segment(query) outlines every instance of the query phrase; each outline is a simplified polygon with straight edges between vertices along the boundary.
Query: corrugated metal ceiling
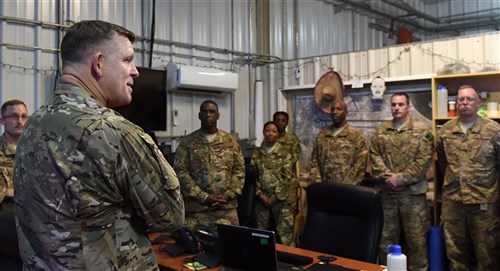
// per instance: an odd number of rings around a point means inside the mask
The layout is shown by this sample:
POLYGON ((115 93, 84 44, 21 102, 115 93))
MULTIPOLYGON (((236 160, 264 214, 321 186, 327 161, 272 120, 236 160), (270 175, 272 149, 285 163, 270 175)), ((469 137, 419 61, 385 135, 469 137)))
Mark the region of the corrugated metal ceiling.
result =
POLYGON ((394 31, 397 36, 396 30, 400 28, 405 28, 412 32, 417 38, 417 40, 424 40, 441 36, 457 36, 462 35, 466 32, 477 31, 477 32, 498 31, 500 28, 500 1, 495 0, 393 0, 322 0, 325 2, 333 4, 338 12, 346 9, 369 17, 375 19, 376 23, 370 23, 368 27, 386 32, 394 31))

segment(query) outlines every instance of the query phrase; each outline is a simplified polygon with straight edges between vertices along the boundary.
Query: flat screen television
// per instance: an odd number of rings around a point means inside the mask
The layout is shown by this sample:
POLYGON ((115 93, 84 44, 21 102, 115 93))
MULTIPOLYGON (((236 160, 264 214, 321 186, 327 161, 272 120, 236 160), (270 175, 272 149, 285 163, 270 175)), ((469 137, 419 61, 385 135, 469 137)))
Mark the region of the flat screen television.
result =
POLYGON ((124 106, 113 108, 123 116, 135 124, 143 128, 146 132, 157 131, 167 131, 167 102, 166 79, 166 70, 153 69, 142 67, 137 67, 140 75, 134 81, 132 96, 132 102, 129 104, 124 106))

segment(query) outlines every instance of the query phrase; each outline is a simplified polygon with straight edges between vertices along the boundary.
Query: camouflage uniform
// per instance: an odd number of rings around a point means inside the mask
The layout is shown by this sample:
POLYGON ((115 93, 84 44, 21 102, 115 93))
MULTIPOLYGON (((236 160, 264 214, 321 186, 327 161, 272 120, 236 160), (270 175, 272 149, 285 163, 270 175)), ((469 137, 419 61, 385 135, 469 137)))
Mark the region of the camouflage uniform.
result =
POLYGON ((186 225, 192 229, 199 229, 211 232, 216 232, 216 223, 239 225, 236 209, 237 205, 237 195, 241 194, 244 183, 245 175, 245 168, 243 155, 240 146, 232 136, 223 130, 218 129, 217 134, 213 142, 209 142, 200 130, 195 131, 182 139, 176 151, 175 168, 178 174, 183 194, 185 198, 186 210, 186 225), (213 210, 204 203, 209 194, 226 195, 231 199, 225 204, 223 209, 213 210))
POLYGON ((428 188, 426 177, 427 172, 431 164, 434 151, 434 139, 432 133, 425 123, 418 122, 411 118, 409 122, 398 131, 394 126, 392 121, 383 122, 372 137, 369 153, 371 174, 376 186, 383 190, 382 201, 384 213, 384 223, 382 236, 380 244, 380 259, 382 264, 386 264, 386 249, 389 244, 398 244, 402 225, 408 247, 408 270, 428 270, 427 234, 430 227, 429 213, 425 194, 428 188), (387 172, 397 173, 397 185, 405 190, 398 192, 390 188, 385 182, 387 172))
POLYGON ((311 166, 311 178, 316 181, 332 182, 359 185, 363 180, 366 170, 366 166, 368 154, 368 150, 366 142, 359 130, 347 123, 337 135, 334 134, 332 126, 324 128, 318 133, 313 151, 311 166))
POLYGON ((3 134, 0 138, 0 211, 12 211, 14 207, 14 201, 10 198, 6 197, 5 193, 7 189, 13 188, 12 178, 13 174, 14 161, 14 157, 16 149, 16 145, 8 143, 3 134))
POLYGON ((298 181, 293 170, 294 159, 290 153, 288 148, 277 142, 272 150, 268 151, 263 146, 253 152, 251 162, 256 170, 256 195, 259 196, 262 194, 272 198, 275 205, 269 209, 263 205, 261 201, 257 200, 255 207, 255 215, 258 228, 268 230, 269 226, 270 215, 274 218, 277 232, 280 238, 281 243, 287 245, 294 245, 294 219, 297 207, 297 195, 298 181))
POLYGON ((479 271, 498 270, 498 260, 495 254, 496 241, 495 236, 498 232, 500 220, 499 195, 500 136, 500 125, 494 121, 479 117, 471 128, 465 134, 460 126, 458 119, 448 121, 440 130, 437 151, 441 171, 445 173, 442 189, 443 204, 441 217, 445 235, 446 248, 451 270, 472 270, 470 261, 475 253, 479 271))
POLYGON ((295 163, 299 160, 301 152, 302 152, 299 138, 295 135, 291 133, 285 132, 285 134, 277 140, 287 149, 289 149, 293 159, 294 159, 293 163, 295 168, 295 163))
POLYGON ((158 270, 157 263, 146 231, 168 231, 177 229, 184 223, 184 206, 177 179, 174 172, 150 137, 141 129, 112 110, 102 106, 86 90, 66 84, 61 84, 47 105, 41 107, 27 122, 18 143, 14 169, 15 211, 19 223, 18 230, 20 250, 25 270, 158 270))

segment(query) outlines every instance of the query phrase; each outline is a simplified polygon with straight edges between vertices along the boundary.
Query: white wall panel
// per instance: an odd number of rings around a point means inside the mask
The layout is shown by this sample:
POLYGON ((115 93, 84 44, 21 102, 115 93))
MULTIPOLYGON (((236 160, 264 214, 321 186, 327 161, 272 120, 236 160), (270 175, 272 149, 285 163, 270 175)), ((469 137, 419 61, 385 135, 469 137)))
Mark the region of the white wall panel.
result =
POLYGON ((388 62, 389 58, 388 57, 388 50, 387 48, 384 48, 380 49, 368 50, 368 62, 369 72, 367 73, 370 75, 362 79, 371 79, 377 76, 384 77, 382 78, 388 77, 389 72, 386 66, 388 62))
POLYGON ((474 36, 469 38, 459 39, 457 43, 457 50, 459 53, 459 59, 465 62, 470 63, 469 67, 473 70, 483 68, 478 64, 475 63, 485 63, 484 54, 484 41, 483 37, 474 36))
POLYGON ((368 73, 368 55, 367 51, 363 51, 359 52, 351 53, 348 54, 349 60, 349 74, 353 76, 351 80, 358 80, 363 79, 363 75, 369 74, 368 73))
POLYGON ((388 58, 391 63, 388 68, 389 70, 389 76, 391 77, 407 75, 411 74, 410 71, 410 57, 409 52, 405 49, 410 47, 394 46, 389 48, 388 52, 389 52, 388 58))
POLYGON ((410 74, 430 74, 436 72, 433 68, 433 60, 431 55, 424 52, 432 52, 432 43, 423 43, 416 47, 411 47, 410 52, 410 60, 411 58, 410 66, 410 70, 411 70, 410 74))
POLYGON ((341 54, 339 60, 338 64, 339 68, 338 72, 346 78, 346 80, 352 80, 351 76, 350 78, 349 67, 349 55, 347 54, 341 54))
POLYGON ((299 59, 296 65, 297 65, 295 69, 289 69, 289 71, 292 75, 290 76, 298 83, 296 84, 303 85, 305 81, 306 82, 310 82, 310 80, 305 80, 307 79, 311 79, 306 76, 310 73, 307 71, 307 67, 304 63, 304 61, 303 59, 299 59), (297 72, 301 73, 299 74, 301 75, 297 75, 297 72))
MULTIPOLYGON (((315 57, 317 58, 314 58, 313 77, 313 82, 317 82, 320 78, 325 72, 327 67, 326 66, 324 70, 321 69, 322 63, 327 63, 319 57, 315 57)), ((322 57, 326 60, 327 57, 322 57)))
POLYGON ((441 41, 432 42, 433 62, 433 67, 440 69, 446 64, 450 63, 452 59, 453 60, 458 60, 458 49, 456 45, 456 40, 443 40, 441 41))
POLYGON ((490 34, 492 35, 488 35, 484 36, 485 42, 484 41, 485 49, 484 47, 485 55, 485 59, 487 63, 497 63, 496 68, 491 65, 493 68, 500 69, 500 57, 500 35, 498 34, 490 34))

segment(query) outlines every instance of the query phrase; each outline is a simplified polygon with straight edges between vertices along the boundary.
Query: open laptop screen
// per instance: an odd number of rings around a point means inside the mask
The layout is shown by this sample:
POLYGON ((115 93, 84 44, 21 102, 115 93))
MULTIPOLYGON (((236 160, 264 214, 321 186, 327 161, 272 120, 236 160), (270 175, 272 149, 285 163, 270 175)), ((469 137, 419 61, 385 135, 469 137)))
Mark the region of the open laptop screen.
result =
POLYGON ((248 271, 274 271, 278 270, 277 263, 275 237, 275 232, 243 227, 218 224, 218 232, 221 254, 222 263, 225 270, 229 270, 234 269, 248 271))

